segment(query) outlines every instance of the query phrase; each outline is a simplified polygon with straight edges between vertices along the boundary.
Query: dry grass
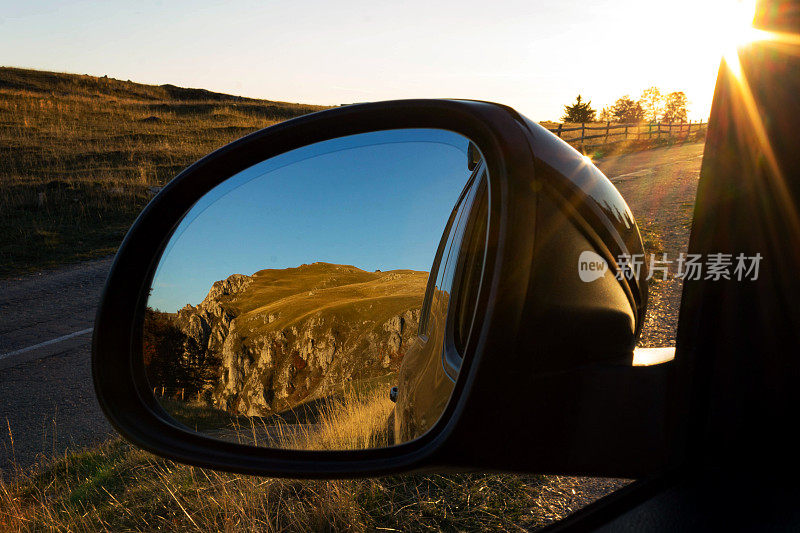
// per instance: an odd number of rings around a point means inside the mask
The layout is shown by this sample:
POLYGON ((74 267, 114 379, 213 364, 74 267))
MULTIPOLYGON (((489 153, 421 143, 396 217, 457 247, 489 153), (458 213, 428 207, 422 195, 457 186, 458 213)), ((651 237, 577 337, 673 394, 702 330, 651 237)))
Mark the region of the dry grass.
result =
POLYGON ((305 442, 299 444, 301 448, 331 450, 379 448, 389 446, 388 422, 395 405, 389 400, 386 388, 376 388, 366 393, 360 394, 352 390, 346 392, 343 397, 336 397, 322 406, 318 425, 307 436, 305 442))
POLYGON ((246 99, 204 91, 167 86, 151 86, 110 79, 7 68, 0 68, 0 241, 0 276, 114 253, 126 231, 156 189, 200 157, 244 135, 285 119, 322 109, 321 107, 246 99))
POLYGON ((156 529, 170 531, 307 531, 372 530, 383 528, 390 530, 472 530, 485 529, 515 531, 536 526, 544 522, 535 503, 542 495, 544 480, 534 477, 468 474, 448 475, 414 475, 362 480, 307 481, 259 478, 221 473, 173 463, 132 448, 121 441, 114 441, 100 448, 64 457, 36 474, 20 475, 13 482, 0 484, 0 528, 4 531, 98 531, 151 531, 156 529))
MULTIPOLYGON (((393 530, 400 531, 475 530, 520 531, 560 518, 587 502, 575 494, 576 478, 482 474, 412 475, 360 480, 308 481, 260 478, 222 473, 178 464, 148 454, 117 439, 102 446, 81 452, 70 453, 28 474, 17 470, 9 481, 0 482, 0 530, 113 531, 189 530, 212 531, 286 531, 393 530)), ((319 423, 286 446, 336 449, 384 445, 386 422, 392 403, 374 393, 354 394, 326 405, 319 423)), ((603 490, 618 489, 619 483, 603 490)))
POLYGON ((388 398, 388 385, 382 380, 374 380, 381 385, 368 387, 347 385, 342 387, 341 391, 324 398, 312 401, 281 413, 266 417, 252 417, 230 414, 194 400, 183 401, 160 396, 159 402, 171 416, 190 428, 222 440, 244 444, 288 449, 309 450, 349 450, 386 447, 390 445, 389 421, 394 405, 388 398))
POLYGON ((385 387, 377 387, 367 391, 360 392, 350 387, 342 393, 330 396, 315 403, 313 415, 296 418, 306 418, 308 422, 287 421, 277 415, 266 419, 256 418, 245 420, 238 419, 228 428, 232 428, 224 438, 235 442, 298 450, 353 450, 386 447, 390 445, 389 420, 395 405, 390 401, 385 387))

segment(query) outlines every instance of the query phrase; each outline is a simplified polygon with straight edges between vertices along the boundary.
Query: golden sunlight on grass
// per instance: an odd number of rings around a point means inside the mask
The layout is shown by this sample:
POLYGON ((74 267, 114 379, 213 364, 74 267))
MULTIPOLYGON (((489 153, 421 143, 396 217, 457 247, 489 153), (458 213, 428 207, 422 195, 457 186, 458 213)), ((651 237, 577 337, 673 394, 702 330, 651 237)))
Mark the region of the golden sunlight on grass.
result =
POLYGON ((367 393, 358 394, 353 391, 347 392, 343 398, 333 400, 323 405, 319 422, 315 430, 309 433, 305 443, 298 443, 300 448, 315 450, 320 449, 328 450, 361 449, 386 447, 389 442, 389 421, 394 405, 389 399, 385 389, 376 389, 367 393))
MULTIPOLYGON (((174 463, 133 447, 118 438, 105 444, 91 449, 70 452, 31 471, 13 470, 6 479, 0 478, 0 531, 93 531, 97 530, 128 531, 254 531, 481 530, 511 531, 533 529, 559 519, 592 500, 627 483, 623 480, 600 481, 592 495, 582 495, 581 479, 556 476, 521 476, 490 474, 410 475, 350 480, 300 480, 264 478, 223 473, 174 463)), ((347 390, 341 396, 323 403, 315 423, 302 428, 292 423, 269 435, 272 445, 298 449, 359 449, 387 445, 389 415, 393 407, 382 388, 364 391, 347 390)), ((244 441, 248 441, 247 428, 242 428, 244 441)))
MULTIPOLYGON (((216 437, 238 443, 299 450, 349 450, 387 447, 391 442, 390 423, 394 405, 389 399, 385 388, 377 388, 367 391, 346 390, 342 394, 325 398, 313 407, 314 415, 306 422, 285 422, 279 417, 263 419, 253 417, 227 425, 227 429, 210 432, 216 437)), ((304 416, 298 413, 298 418, 304 416)))

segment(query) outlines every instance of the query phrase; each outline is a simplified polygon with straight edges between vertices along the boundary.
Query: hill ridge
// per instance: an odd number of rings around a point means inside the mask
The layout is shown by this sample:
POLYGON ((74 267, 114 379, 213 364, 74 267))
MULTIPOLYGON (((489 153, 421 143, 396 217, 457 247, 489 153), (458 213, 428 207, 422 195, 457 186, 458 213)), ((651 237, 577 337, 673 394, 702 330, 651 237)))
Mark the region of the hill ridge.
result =
POLYGON ((0 66, 0 256, 0 276, 113 254, 126 232, 154 192, 195 161, 230 142, 278 122, 326 109, 322 106, 262 100, 173 85, 150 85, 102 77, 0 66))
POLYGON ((314 263, 283 269, 267 269, 253 275, 234 274, 213 283, 206 297, 197 306, 187 305, 179 310, 173 321, 186 337, 179 360, 204 362, 201 374, 212 378, 191 394, 203 397, 207 405, 235 414, 262 416, 281 411, 328 395, 355 378, 372 378, 396 371, 404 354, 416 335, 428 272, 407 270, 369 272, 351 266, 328 263, 314 263))
MULTIPOLYGON (((149 84, 103 76, 52 71, 47 71, 5 66, 0 66, 0 89, 24 91, 35 93, 51 94, 60 96, 75 95, 97 96, 102 95, 154 101, 164 100, 180 102, 256 103, 307 107, 307 104, 268 100, 216 92, 200 88, 181 87, 173 84, 149 84)), ((321 109, 325 106, 313 106, 321 109)))

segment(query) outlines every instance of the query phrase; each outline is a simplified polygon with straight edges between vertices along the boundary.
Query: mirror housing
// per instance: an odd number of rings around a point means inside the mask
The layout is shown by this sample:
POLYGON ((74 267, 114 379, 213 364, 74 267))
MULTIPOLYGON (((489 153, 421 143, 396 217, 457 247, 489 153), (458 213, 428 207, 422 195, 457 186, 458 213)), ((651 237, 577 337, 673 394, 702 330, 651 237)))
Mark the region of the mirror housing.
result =
POLYGON ((483 102, 447 100, 411 100, 347 106, 308 115, 258 131, 220 149, 190 166, 162 189, 134 223, 118 251, 98 310, 93 341, 93 376, 98 399, 107 417, 123 436, 147 450, 181 462, 242 473, 292 477, 353 477, 434 468, 475 468, 544 473, 551 472, 635 477, 663 468, 669 463, 671 432, 665 401, 672 363, 649 367, 632 367, 632 353, 646 309, 647 289, 642 275, 617 265, 617 257, 643 253, 640 235, 627 205, 607 178, 573 148, 506 106, 483 102), (476 316, 450 402, 430 431, 417 440, 388 448, 351 451, 303 451, 260 448, 216 440, 191 432, 173 421, 153 399, 141 361, 143 311, 158 260, 181 218, 201 196, 229 177, 262 160, 310 144, 347 135, 399 128, 435 128, 453 131, 472 140, 488 168, 488 224, 484 265, 476 306, 476 316), (584 282, 578 273, 582 253, 590 252, 607 264, 602 277, 584 282))

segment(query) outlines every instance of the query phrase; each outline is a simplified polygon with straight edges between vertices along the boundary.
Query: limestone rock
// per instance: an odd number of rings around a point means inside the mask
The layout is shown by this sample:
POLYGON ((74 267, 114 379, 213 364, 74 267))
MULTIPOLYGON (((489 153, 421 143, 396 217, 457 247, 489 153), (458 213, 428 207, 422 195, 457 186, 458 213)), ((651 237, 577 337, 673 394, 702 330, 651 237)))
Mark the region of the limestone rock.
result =
POLYGON ((281 411, 329 394, 355 377, 383 376, 398 369, 404 353, 417 334, 422 300, 427 273, 410 271, 366 272, 351 266, 315 263, 293 269, 261 271, 252 276, 235 274, 214 283, 203 301, 196 306, 187 305, 178 312, 177 321, 185 335, 219 362, 216 382, 207 396, 212 406, 232 413, 259 416, 281 411))

